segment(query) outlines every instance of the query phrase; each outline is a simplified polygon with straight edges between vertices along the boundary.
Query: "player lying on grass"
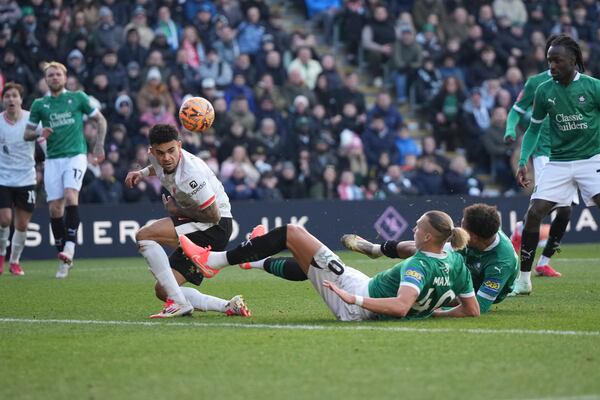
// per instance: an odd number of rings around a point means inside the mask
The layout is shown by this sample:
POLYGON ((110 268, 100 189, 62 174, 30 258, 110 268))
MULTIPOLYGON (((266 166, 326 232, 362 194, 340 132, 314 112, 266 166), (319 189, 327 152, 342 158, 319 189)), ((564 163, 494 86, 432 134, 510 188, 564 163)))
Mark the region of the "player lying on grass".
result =
POLYGON ((553 40, 547 54, 547 58, 552 79, 541 83, 535 92, 531 122, 523 138, 517 180, 521 186, 526 187, 531 184, 527 176, 527 162, 536 147, 541 135, 548 135, 550 139, 550 156, 535 187, 525 219, 520 254, 520 275, 515 284, 514 294, 529 294, 532 290, 530 275, 538 241, 541 222, 555 206, 569 204, 579 190, 586 205, 600 205, 600 81, 577 71, 584 69, 581 47, 570 37, 561 33, 553 40), (549 122, 547 132, 540 133, 543 122, 546 118, 549 122))
POLYGON ((157 281, 155 291, 158 298, 166 302, 162 311, 150 318, 163 318, 191 314, 194 309, 205 311, 216 311, 232 315, 250 316, 250 313, 241 296, 235 296, 229 301, 203 294, 195 289, 181 286, 187 281, 199 286, 203 277, 184 255, 179 247, 178 235, 184 235, 191 241, 203 246, 212 246, 217 249, 224 249, 231 235, 232 225, 232 215, 229 201, 221 183, 207 165, 200 159, 182 149, 177 129, 171 125, 158 125, 151 127, 149 135, 151 165, 141 170, 128 172, 125 182, 131 188, 147 176, 158 176, 163 186, 172 195, 163 197, 163 203, 171 216, 159 219, 141 228, 136 235, 137 245, 157 281), (168 258, 162 245, 177 249, 168 258))
POLYGON ((185 236, 180 236, 180 242, 184 252, 202 272, 205 277, 213 277, 224 267, 263 259, 286 249, 290 250, 299 265, 329 308, 338 319, 345 321, 354 321, 387 318, 425 318, 431 315, 457 317, 478 316, 480 312, 468 270, 459 254, 442 250, 448 239, 455 248, 463 248, 468 241, 468 233, 461 228, 454 228, 450 216, 440 211, 429 211, 419 218, 413 231, 417 252, 411 257, 371 278, 356 269, 346 266, 339 257, 301 226, 291 224, 276 228, 262 236, 252 238, 228 252, 217 252, 196 245, 185 236), (459 305, 448 310, 441 309, 456 299, 458 294, 459 305))
MULTIPOLYGON (((471 275, 476 296, 482 313, 486 312, 490 309, 492 304, 500 303, 513 289, 513 284, 519 272, 518 259, 510 240, 500 229, 500 218, 495 206, 478 203, 464 209, 461 227, 468 232, 470 238, 466 247, 456 251, 463 256, 471 275)), ((377 258, 383 255, 392 258, 407 258, 415 254, 417 250, 415 242, 411 241, 400 242, 391 240, 378 244, 374 244, 354 234, 347 234, 342 237, 342 243, 350 250, 364 254, 372 258, 377 258)))

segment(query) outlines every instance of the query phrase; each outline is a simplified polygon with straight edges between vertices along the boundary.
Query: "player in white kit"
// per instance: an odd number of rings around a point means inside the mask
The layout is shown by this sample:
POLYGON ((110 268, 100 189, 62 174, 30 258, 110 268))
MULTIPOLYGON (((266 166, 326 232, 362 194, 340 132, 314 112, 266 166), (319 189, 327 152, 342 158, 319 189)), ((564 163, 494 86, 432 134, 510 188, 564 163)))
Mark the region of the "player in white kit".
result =
POLYGON ((11 240, 10 271, 13 275, 25 275, 20 265, 20 257, 25 246, 27 227, 32 215, 35 205, 35 198, 36 176, 34 155, 35 151, 35 141, 26 142, 23 137, 29 118, 29 112, 21 108, 23 97, 23 86, 9 81, 4 87, 2 94, 3 111, 0 115, 0 274, 3 274, 6 253, 9 243, 9 237, 13 216, 13 206, 15 217, 15 229, 11 240))
POLYGON ((141 170, 129 172, 125 180, 127 186, 132 187, 146 176, 155 175, 159 177, 163 186, 171 195, 163 196, 163 204, 171 217, 161 218, 143 227, 136 233, 136 241, 140 252, 146 260, 157 281, 155 288, 157 297, 166 302, 162 311, 150 318, 164 318, 190 314, 195 309, 206 311, 216 311, 231 315, 251 316, 241 296, 235 296, 229 301, 203 294, 194 288, 180 286, 187 282, 199 285, 204 277, 193 264, 184 255, 179 246, 178 235, 185 235, 198 245, 224 250, 229 240, 232 230, 232 217, 230 203, 221 183, 212 171, 203 161, 182 149, 177 129, 170 125, 159 124, 152 127, 149 134, 150 150, 150 165, 141 170), (164 250, 163 245, 176 249, 169 258, 164 250))

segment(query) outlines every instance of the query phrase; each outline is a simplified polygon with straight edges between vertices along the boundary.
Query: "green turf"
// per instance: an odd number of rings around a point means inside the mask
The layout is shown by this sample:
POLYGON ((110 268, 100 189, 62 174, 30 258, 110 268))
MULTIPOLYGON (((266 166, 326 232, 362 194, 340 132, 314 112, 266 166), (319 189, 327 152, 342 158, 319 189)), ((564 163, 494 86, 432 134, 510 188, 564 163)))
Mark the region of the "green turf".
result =
MULTIPOLYGON (((308 283, 286 282, 260 271, 227 270, 202 285, 203 292, 227 298, 242 292, 255 315, 251 319, 231 318, 214 313, 195 313, 193 317, 164 321, 149 321, 146 316, 159 310, 162 304, 153 297, 153 279, 141 258, 80 260, 68 280, 54 280, 56 262, 24 262, 25 277, 0 276, 0 399, 146 399, 181 398, 216 399, 421 399, 467 399, 600 398, 600 260, 597 246, 566 246, 553 265, 563 273, 562 279, 535 278, 533 296, 507 300, 479 319, 354 323, 337 323, 308 283), (13 322, 6 319, 123 321, 148 322, 152 325, 123 325, 13 322), (593 332, 589 335, 532 334, 531 330, 593 332), (306 329, 275 329, 272 325, 304 325, 306 329), (477 334, 468 329, 486 330, 477 334), (247 329, 236 324, 254 325, 247 329)), ((370 275, 392 264, 387 260, 371 260, 344 252, 343 258, 370 275)))

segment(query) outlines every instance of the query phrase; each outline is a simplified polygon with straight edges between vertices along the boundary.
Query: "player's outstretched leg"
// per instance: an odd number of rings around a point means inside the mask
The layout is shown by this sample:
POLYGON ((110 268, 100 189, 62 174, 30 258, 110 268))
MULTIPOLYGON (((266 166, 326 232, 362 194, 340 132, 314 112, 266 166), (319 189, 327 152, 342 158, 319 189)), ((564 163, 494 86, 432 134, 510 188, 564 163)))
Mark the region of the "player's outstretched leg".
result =
POLYGON ((531 275, 531 270, 539 240, 539 232, 542 219, 548 214, 555 204, 555 203, 539 199, 534 199, 531 202, 526 215, 522 237, 520 257, 520 275, 516 281, 512 295, 528 295, 532 292, 531 275))
POLYGON ((562 274, 550 266, 550 260, 557 250, 559 250, 560 243, 564 235, 571 216, 572 207, 561 207, 556 209, 556 215, 551 225, 547 242, 543 250, 542 255, 539 259, 535 270, 537 275, 549 277, 560 277, 562 274))
POLYGON ((382 250, 382 246, 374 244, 355 234, 346 234, 341 237, 341 241, 344 246, 349 250, 363 254, 373 259, 381 257, 383 255, 382 250))

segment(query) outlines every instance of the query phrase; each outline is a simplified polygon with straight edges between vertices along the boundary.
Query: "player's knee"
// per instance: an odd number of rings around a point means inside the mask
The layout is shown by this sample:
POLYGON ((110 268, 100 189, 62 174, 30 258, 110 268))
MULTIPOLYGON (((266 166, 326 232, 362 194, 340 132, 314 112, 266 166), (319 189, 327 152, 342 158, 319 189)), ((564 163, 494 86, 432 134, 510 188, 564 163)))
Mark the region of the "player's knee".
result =
POLYGON ((306 234, 307 230, 303 227, 299 225, 293 224, 288 224, 287 227, 287 236, 288 240, 294 238, 300 237, 306 234))
POLYGON ((11 222, 11 218, 10 214, 5 216, 3 212, 1 215, 0 213, 0 227, 4 228, 10 226, 11 222))
POLYGON ((138 230, 135 236, 136 242, 138 242, 138 243, 143 240, 151 240, 151 233, 148 229, 144 228, 142 228, 138 230))
POLYGON ((571 207, 561 207, 556 209, 556 218, 564 219, 566 220, 570 220, 572 209, 571 207))

